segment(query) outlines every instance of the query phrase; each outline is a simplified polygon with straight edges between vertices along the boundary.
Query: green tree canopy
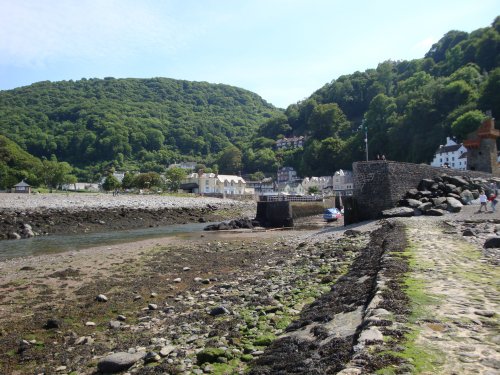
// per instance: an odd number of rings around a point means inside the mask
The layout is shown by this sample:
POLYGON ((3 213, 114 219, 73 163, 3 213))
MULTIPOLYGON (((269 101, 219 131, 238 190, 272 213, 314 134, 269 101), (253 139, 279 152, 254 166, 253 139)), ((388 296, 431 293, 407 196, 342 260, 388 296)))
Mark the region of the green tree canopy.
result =
POLYGON ((173 167, 168 169, 165 174, 166 179, 166 183, 167 189, 173 192, 177 192, 179 189, 182 181, 186 176, 186 170, 177 167, 173 167))

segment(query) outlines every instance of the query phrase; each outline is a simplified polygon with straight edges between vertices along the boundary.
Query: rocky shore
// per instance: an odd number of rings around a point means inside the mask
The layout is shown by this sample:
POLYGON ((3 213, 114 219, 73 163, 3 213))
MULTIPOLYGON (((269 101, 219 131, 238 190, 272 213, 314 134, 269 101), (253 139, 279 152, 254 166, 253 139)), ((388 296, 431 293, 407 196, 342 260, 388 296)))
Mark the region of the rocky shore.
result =
POLYGON ((314 230, 213 232, 203 232, 187 241, 180 239, 158 239, 49 256, 15 259, 0 263, 0 351, 7 354, 0 359, 0 374, 99 374, 110 373, 149 374, 235 374, 249 372, 253 374, 370 374, 379 371, 396 374, 427 373, 492 375, 500 370, 498 323, 498 247, 485 247, 486 242, 500 232, 498 213, 477 213, 477 206, 464 206, 460 213, 448 213, 439 217, 420 216, 362 223, 349 227, 326 227, 314 230))
POLYGON ((223 220, 229 218, 255 215, 255 202, 201 197, 191 198, 151 195, 123 195, 113 196, 109 194, 12 194, 0 193, 0 239, 16 239, 25 238, 41 235, 75 233, 84 233, 102 231, 144 228, 165 225, 223 220))

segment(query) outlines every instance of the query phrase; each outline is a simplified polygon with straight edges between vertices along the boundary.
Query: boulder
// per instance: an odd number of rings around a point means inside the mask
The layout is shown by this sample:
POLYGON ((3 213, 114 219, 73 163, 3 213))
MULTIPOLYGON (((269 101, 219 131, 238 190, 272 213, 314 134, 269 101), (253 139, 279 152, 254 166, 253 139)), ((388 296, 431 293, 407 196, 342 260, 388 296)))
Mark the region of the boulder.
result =
POLYGON ((425 212, 425 215, 432 216, 442 216, 447 212, 441 209, 436 208, 432 208, 425 212))
POLYGON ((446 197, 436 197, 438 198, 433 198, 432 201, 433 205, 436 206, 440 206, 446 202, 446 197))
POLYGON ((414 199, 406 199, 404 203, 406 204, 404 205, 412 208, 416 208, 420 206, 421 204, 422 203, 418 200, 414 199))
POLYGON ((144 352, 134 353, 121 352, 117 352, 102 359, 98 363, 98 370, 103 373, 115 373, 120 372, 126 370, 143 358, 144 358, 145 354, 144 352))
POLYGON ((430 179, 424 179, 422 180, 421 180, 418 186, 418 190, 422 191, 425 190, 429 190, 431 186, 435 183, 435 181, 430 179))
POLYGON ((468 228, 464 230, 462 234, 464 236, 475 236, 475 234, 473 230, 469 228, 468 228))
POLYGON ((382 216, 386 218, 395 217, 409 217, 414 216, 414 209, 407 207, 396 207, 398 208, 394 208, 382 211, 382 216))
POLYGON ((446 181, 450 184, 452 184, 458 187, 464 187, 469 185, 468 181, 466 181, 463 177, 459 176, 447 176, 443 178, 446 181))
POLYGON ((491 237, 486 240, 483 247, 486 248, 500 248, 500 237, 496 236, 497 237, 491 237))
POLYGON ((444 187, 444 191, 447 193, 451 193, 456 192, 456 186, 451 184, 445 184, 444 187))
POLYGON ((408 191, 406 195, 408 197, 406 198, 417 199, 420 197, 420 192, 416 189, 411 189, 409 190, 408 191))
POLYGON ((223 306, 219 306, 212 309, 209 313, 212 316, 225 315, 230 314, 230 312, 227 308, 223 306))
POLYGON ((447 197, 446 199, 447 205, 447 209, 451 212, 455 212, 453 213, 460 212, 463 206, 463 205, 458 199, 451 197, 447 197))
POLYGON ((427 203, 422 203, 419 207, 418 205, 418 210, 425 213, 427 211, 432 208, 432 203, 430 202, 425 202, 427 203))

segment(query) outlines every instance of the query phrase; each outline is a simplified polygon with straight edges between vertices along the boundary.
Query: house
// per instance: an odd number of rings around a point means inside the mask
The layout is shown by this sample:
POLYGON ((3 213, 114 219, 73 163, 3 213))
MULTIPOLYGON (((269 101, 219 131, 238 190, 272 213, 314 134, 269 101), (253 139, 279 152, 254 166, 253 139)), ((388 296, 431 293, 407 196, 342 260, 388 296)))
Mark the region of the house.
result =
POLYGON ((301 147, 303 147, 305 141, 305 137, 303 136, 298 136, 300 137, 283 138, 276 141, 276 145, 277 149, 291 149, 301 147))
POLYGON ((246 182, 242 177, 234 175, 223 175, 211 173, 205 173, 201 174, 195 173, 190 173, 183 181, 181 185, 181 189, 194 193, 203 194, 241 195, 246 195, 246 182))
POLYGON ((429 165, 436 167, 444 167, 446 166, 452 169, 461 170, 467 170, 467 148, 463 144, 459 144, 449 137, 447 137, 446 145, 440 145, 436 152, 433 160, 429 165))
POLYGON ((246 181, 247 190, 249 188, 253 188, 254 190, 254 194, 259 195, 274 194, 276 193, 275 189, 275 185, 272 178, 265 178, 260 181, 246 181))
POLYGON ((296 181, 291 181, 287 182, 279 183, 277 189, 279 193, 282 193, 290 195, 304 195, 306 192, 303 187, 302 182, 301 180, 294 180, 296 181))
POLYGON ((323 189, 323 194, 334 194, 340 196, 349 196, 353 194, 353 175, 352 171, 345 170, 339 169, 341 170, 336 171, 333 176, 328 176, 328 182, 323 189))
POLYGON ((196 166, 199 163, 195 162, 181 162, 179 163, 175 164, 170 164, 167 169, 170 169, 175 167, 187 170, 194 170, 196 166))
POLYGON ((310 189, 314 188, 321 194, 323 191, 328 185, 328 183, 331 178, 328 176, 324 176, 320 177, 307 177, 302 180, 302 185, 306 194, 310 189))
POLYGON ((63 184, 62 186, 62 190, 71 191, 87 191, 98 192, 99 190, 99 184, 95 183, 83 182, 76 182, 78 183, 68 184, 63 184))
POLYGON ((15 185, 14 184, 13 191, 15 193, 25 193, 30 194, 31 192, 31 186, 28 184, 23 180, 22 181, 15 185))
POLYGON ((277 181, 279 185, 279 183, 290 182, 295 181, 297 178, 297 173, 294 169, 293 167, 283 167, 279 169, 278 168, 277 177, 277 181))

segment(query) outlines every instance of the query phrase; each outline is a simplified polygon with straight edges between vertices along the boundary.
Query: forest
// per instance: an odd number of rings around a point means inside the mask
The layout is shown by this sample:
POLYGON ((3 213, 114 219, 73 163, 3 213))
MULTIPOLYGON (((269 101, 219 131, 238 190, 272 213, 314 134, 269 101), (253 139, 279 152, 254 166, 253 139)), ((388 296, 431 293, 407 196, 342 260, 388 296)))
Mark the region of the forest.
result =
MULTIPOLYGON (((274 107, 252 92, 232 86, 161 78, 143 79, 82 79, 77 81, 41 82, 12 90, 0 91, 0 135, 0 149, 9 140, 16 144, 16 156, 31 154, 39 162, 66 163, 79 180, 96 181, 113 169, 134 172, 150 172, 163 173, 169 164, 181 161, 197 161, 203 168, 224 173, 243 173, 255 176, 274 175, 279 166, 293 166, 300 176, 327 175, 341 168, 350 169, 352 162, 365 159, 365 132, 368 136, 369 157, 374 158, 377 153, 384 154, 388 160, 428 163, 439 145, 451 134, 461 141, 470 132, 477 128, 490 110, 493 117, 500 117, 500 17, 496 17, 492 25, 469 33, 455 30, 447 32, 422 58, 409 61, 384 61, 375 68, 338 77, 317 90, 309 98, 288 106, 285 110, 274 107), (274 145, 278 139, 293 136, 306 136, 305 147, 278 151, 274 145)), ((0 188, 18 178, 37 180, 37 173, 23 162, 16 162, 4 155, 0 161, 0 188)))

